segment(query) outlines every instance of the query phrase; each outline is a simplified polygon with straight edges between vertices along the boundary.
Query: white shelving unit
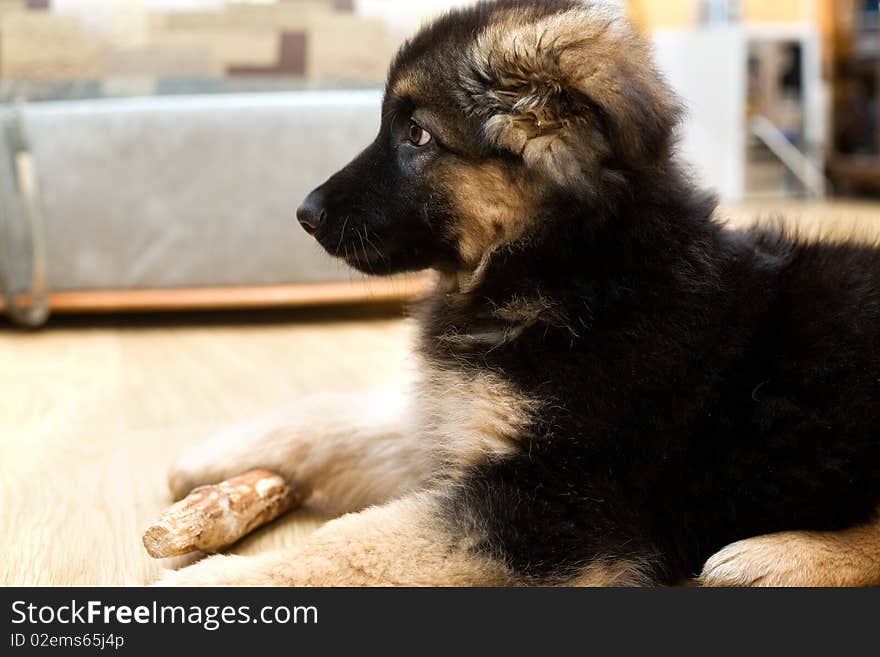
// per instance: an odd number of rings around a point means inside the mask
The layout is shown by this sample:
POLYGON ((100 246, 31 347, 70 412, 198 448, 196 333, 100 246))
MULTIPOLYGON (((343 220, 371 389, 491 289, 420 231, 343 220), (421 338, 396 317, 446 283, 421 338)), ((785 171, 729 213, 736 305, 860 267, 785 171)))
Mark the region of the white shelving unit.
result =
POLYGON ((682 136, 683 154, 706 184, 717 189, 724 202, 740 202, 745 196, 746 147, 749 135, 756 129, 757 135, 800 180, 812 196, 824 195, 824 149, 827 120, 827 94, 821 73, 820 37, 814 23, 806 22, 713 26, 681 30, 659 30, 653 35, 659 65, 685 102, 688 110, 682 136), (804 149, 794 148, 766 118, 754 124, 749 124, 746 108, 749 45, 756 42, 796 43, 801 46, 804 131, 804 149))

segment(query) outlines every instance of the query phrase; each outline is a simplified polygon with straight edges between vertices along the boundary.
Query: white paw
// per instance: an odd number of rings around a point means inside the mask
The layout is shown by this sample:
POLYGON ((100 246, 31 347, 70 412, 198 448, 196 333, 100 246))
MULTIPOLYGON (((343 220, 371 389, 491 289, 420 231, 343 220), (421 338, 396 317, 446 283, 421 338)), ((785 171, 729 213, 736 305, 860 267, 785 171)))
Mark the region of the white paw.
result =
POLYGON ((163 587, 239 586, 266 586, 283 584, 275 574, 271 564, 264 555, 250 557, 234 555, 215 555, 204 559, 190 566, 175 570, 166 570, 152 586, 163 587))
MULTIPOLYGON (((222 454, 213 454, 203 445, 183 453, 169 470, 167 480, 169 490, 175 500, 183 498, 198 486, 217 483, 229 477, 229 469, 222 459, 222 454)), ((231 474, 239 474, 245 470, 242 470, 231 474)))
POLYGON ((707 561, 698 580, 703 586, 724 587, 761 587, 814 586, 823 584, 817 577, 813 556, 805 543, 792 534, 782 533, 741 540, 726 546, 707 561))
POLYGON ((184 451, 169 471, 168 486, 175 499, 183 498, 193 489, 199 486, 219 482, 257 467, 278 470, 284 464, 285 440, 290 437, 283 429, 286 416, 265 416, 247 424, 233 426, 215 435, 208 440, 184 451))
POLYGON ((174 500, 179 500, 186 496, 192 489, 196 487, 193 483, 194 479, 190 473, 176 465, 169 469, 167 480, 168 488, 174 500))
POLYGON ((187 495, 195 488, 199 486, 212 483, 216 483, 207 471, 190 467, 182 460, 171 467, 169 471, 167 481, 169 490, 174 500, 179 500, 187 495))

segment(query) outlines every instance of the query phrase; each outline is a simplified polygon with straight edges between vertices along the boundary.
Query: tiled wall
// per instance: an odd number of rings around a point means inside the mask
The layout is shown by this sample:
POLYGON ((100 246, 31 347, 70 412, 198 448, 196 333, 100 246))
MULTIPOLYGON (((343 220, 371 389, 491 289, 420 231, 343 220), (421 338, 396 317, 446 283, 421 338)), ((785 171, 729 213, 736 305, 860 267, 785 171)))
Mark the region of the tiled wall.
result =
POLYGON ((116 95, 286 88, 309 86, 360 86, 380 83, 400 39, 391 34, 381 19, 359 16, 353 0, 278 0, 274 3, 218 2, 214 9, 158 10, 150 0, 106 0, 94 11, 71 12, 67 6, 53 6, 53 0, 0 0, 0 98, 21 95, 31 98, 116 95))

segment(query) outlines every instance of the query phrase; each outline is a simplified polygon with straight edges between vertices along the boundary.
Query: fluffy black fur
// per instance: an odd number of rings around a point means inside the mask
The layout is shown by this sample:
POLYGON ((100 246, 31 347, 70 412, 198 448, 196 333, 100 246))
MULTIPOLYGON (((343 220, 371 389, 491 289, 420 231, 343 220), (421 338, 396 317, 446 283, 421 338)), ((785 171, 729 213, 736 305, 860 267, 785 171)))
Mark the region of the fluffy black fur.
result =
POLYGON ((521 252, 509 251, 492 264, 483 283, 466 299, 437 295, 428 306, 421 348, 448 368, 489 369, 512 381, 528 395, 550 401, 519 456, 475 469, 453 504, 457 518, 489 527, 485 549, 536 580, 562 578, 596 558, 632 557, 645 565, 655 581, 670 582, 698 573, 707 557, 734 540, 790 529, 837 529, 868 520, 880 503, 880 439, 875 423, 880 414, 880 251, 865 246, 801 244, 782 233, 725 231, 709 217, 713 207, 681 181, 664 179, 642 188, 650 200, 652 186, 662 202, 635 198, 597 231, 572 229, 521 252), (538 294, 554 301, 566 325, 536 323, 512 343, 489 350, 448 345, 440 336, 481 332, 480 318, 513 297, 538 294))
MULTIPOLYGON (((867 520, 880 504, 880 252, 869 246, 803 243, 783 231, 731 232, 714 220, 715 202, 683 176, 666 142, 666 125, 641 162, 615 162, 614 188, 585 197, 558 187, 540 199, 529 234, 495 251, 467 291, 440 288, 421 310, 421 350, 432 366, 464 372, 493 372, 544 406, 514 455, 470 470, 449 503, 449 515, 460 528, 480 526, 485 536, 481 547, 533 582, 563 581, 592 560, 626 558, 639 562, 652 582, 670 582, 698 573, 707 557, 736 539, 789 529, 837 529, 867 520), (496 312, 527 300, 548 310, 518 327, 515 338, 490 345, 448 337, 497 334, 507 320, 496 312)), ((436 85, 419 100, 387 98, 382 131, 370 149, 317 191, 324 214, 317 238, 332 252, 357 252, 360 234, 368 236, 378 255, 361 268, 396 271, 431 265, 453 276, 459 263, 446 225, 454 219, 430 182, 430 171, 444 158, 460 158, 462 162, 491 156, 508 166, 522 166, 484 143, 475 118, 448 106, 457 77, 446 71, 463 65, 455 58, 501 8, 526 4, 538 14, 568 10, 575 2, 491 3, 451 15, 415 39, 395 61, 391 81, 415 65, 437 71, 436 85), (470 153, 452 152, 439 142, 416 152, 401 139, 401 124, 418 103, 430 104, 474 144, 470 153)))

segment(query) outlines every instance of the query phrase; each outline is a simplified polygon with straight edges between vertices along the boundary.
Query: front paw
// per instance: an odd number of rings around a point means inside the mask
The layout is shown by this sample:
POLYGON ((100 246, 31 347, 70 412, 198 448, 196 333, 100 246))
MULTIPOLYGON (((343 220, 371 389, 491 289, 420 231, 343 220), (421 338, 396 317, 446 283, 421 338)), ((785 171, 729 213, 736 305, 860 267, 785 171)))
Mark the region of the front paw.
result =
POLYGON ((781 533, 742 540, 726 546, 707 561, 698 580, 703 586, 722 587, 803 587, 829 585, 818 576, 816 556, 804 541, 788 533, 781 533))
POLYGON ((216 555, 204 559, 193 565, 176 570, 166 570, 153 586, 164 587, 242 586, 278 586, 286 583, 274 569, 271 561, 264 557, 256 556, 216 555))
POLYGON ((173 499, 178 500, 183 498, 196 488, 200 486, 217 483, 226 478, 226 471, 217 464, 213 463, 210 454, 205 454, 203 449, 194 449, 181 455, 169 470, 167 478, 167 484, 173 499))
POLYGON ((167 485, 173 499, 178 500, 183 498, 199 484, 195 483, 199 478, 179 464, 176 464, 169 469, 167 480, 167 485))

